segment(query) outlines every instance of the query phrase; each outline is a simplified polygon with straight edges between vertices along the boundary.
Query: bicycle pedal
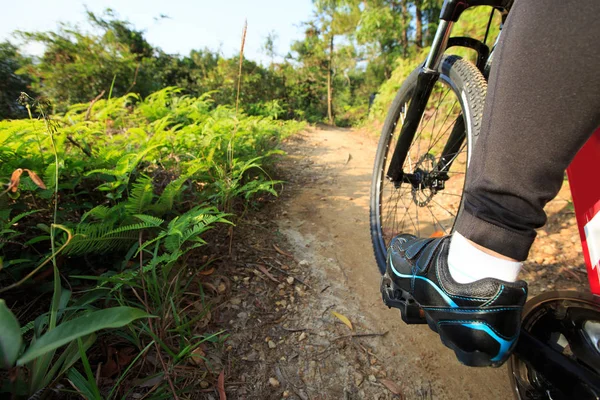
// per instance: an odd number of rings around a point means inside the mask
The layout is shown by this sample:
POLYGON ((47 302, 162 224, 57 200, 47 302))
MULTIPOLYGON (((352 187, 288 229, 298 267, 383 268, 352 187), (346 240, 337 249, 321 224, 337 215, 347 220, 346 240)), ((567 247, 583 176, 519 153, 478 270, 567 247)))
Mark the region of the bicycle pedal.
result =
POLYGON ((396 308, 400 310, 402 320, 407 324, 426 324, 427 322, 423 311, 408 292, 396 287, 388 276, 384 275, 381 284, 381 291, 384 304, 390 308, 396 308))

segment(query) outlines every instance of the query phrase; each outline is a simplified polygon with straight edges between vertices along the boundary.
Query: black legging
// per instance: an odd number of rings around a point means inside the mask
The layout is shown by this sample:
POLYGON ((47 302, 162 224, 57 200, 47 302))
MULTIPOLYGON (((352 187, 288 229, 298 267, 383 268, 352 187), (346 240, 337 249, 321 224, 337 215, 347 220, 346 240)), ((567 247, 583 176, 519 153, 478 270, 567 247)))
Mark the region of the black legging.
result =
MULTIPOLYGON (((543 226, 547 220, 543 207, 560 191, 566 168, 581 147, 600 124, 600 0, 516 0, 507 20, 494 56, 480 139, 475 148, 466 186, 465 212, 458 218, 456 230, 472 241, 506 256, 519 260, 525 260, 536 235, 535 229, 543 226)), ((590 173, 590 184, 600 184, 596 170, 590 173)))

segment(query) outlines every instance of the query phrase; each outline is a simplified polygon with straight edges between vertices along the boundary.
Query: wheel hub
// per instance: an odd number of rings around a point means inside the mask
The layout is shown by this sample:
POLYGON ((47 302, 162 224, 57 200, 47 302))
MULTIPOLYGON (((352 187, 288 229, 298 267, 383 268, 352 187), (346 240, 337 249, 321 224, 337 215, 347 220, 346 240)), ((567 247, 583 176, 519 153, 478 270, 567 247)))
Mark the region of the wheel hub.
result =
POLYGON ((447 178, 437 170, 437 162, 435 158, 430 152, 423 155, 416 165, 412 174, 405 174, 404 180, 412 185, 412 190, 411 188, 413 202, 420 207, 426 207, 437 193, 445 188, 445 182, 447 178))

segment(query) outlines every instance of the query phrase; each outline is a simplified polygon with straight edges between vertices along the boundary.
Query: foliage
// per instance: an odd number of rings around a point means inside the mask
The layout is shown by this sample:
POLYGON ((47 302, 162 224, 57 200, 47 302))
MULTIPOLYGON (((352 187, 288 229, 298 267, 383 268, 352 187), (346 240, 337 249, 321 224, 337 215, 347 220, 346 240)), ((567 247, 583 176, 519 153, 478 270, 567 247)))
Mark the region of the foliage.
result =
POLYGON ((30 91, 31 78, 25 75, 21 75, 16 72, 31 61, 29 59, 21 55, 17 47, 9 42, 4 42, 0 44, 0 119, 5 118, 20 118, 26 116, 25 108, 19 105, 17 101, 21 92, 30 91))
MULTIPOLYGON (((187 263, 196 250, 206 244, 205 233, 220 225, 227 225, 262 195, 275 195, 278 182, 271 179, 267 172, 273 161, 280 139, 305 127, 301 123, 277 121, 268 113, 279 112, 275 105, 265 107, 267 116, 248 116, 227 106, 215 106, 210 93, 197 97, 182 94, 182 89, 168 87, 142 99, 136 94, 70 106, 63 114, 50 116, 48 104, 28 100, 24 107, 31 112, 32 119, 0 121, 0 181, 6 189, 0 192, 0 294, 6 299, 0 303, 0 368, 15 367, 12 380, 0 388, 18 395, 31 395, 55 386, 65 375, 78 392, 99 395, 86 352, 107 329, 120 328, 120 335, 128 338, 141 354, 153 346, 173 364, 185 361, 200 343, 217 339, 222 332, 201 332, 195 326, 199 315, 185 310, 186 292, 194 281, 185 277, 205 267, 206 263, 187 263), (13 293, 24 290, 43 296, 49 291, 53 292, 50 310, 30 320, 28 316, 15 317, 7 306, 15 302, 13 293), (71 291, 60 287, 64 278, 71 285, 87 285, 88 294, 71 299, 71 291), (174 337, 163 326, 175 313, 178 336, 174 337), (45 284, 44 271, 52 272, 53 283, 45 284), (152 323, 148 315, 158 316, 162 320, 152 323), (143 298, 131 293, 143 292, 143 298), (20 344, 29 341, 27 348, 20 344)), ((109 397, 118 394, 116 387, 109 397)))

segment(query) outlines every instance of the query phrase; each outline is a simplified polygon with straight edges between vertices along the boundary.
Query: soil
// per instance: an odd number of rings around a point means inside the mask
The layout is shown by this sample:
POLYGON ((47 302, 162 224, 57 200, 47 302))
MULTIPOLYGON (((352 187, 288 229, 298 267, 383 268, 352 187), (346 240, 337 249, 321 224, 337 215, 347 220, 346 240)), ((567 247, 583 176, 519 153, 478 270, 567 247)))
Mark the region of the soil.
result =
MULTIPOLYGON (((281 177, 286 183, 280 198, 236 227, 229 265, 218 267, 219 274, 228 275, 223 290, 226 299, 213 313, 214 321, 228 330, 230 336, 219 351, 205 349, 209 367, 215 372, 201 381, 202 398, 219 399, 218 385, 224 388, 228 399, 512 399, 506 367, 476 369, 459 365, 453 354, 426 325, 408 326, 403 323, 397 311, 387 309, 382 303, 379 292, 379 276, 370 243, 368 210, 369 188, 377 138, 359 131, 342 129, 321 128, 289 138, 284 147, 287 153, 278 166, 281 177), (217 384, 217 376, 223 369, 225 384, 217 384)), ((549 222, 534 245, 529 261, 525 265, 523 277, 530 282, 530 296, 552 289, 587 289, 584 265, 568 188, 566 184, 558 197, 548 205, 549 222)))

